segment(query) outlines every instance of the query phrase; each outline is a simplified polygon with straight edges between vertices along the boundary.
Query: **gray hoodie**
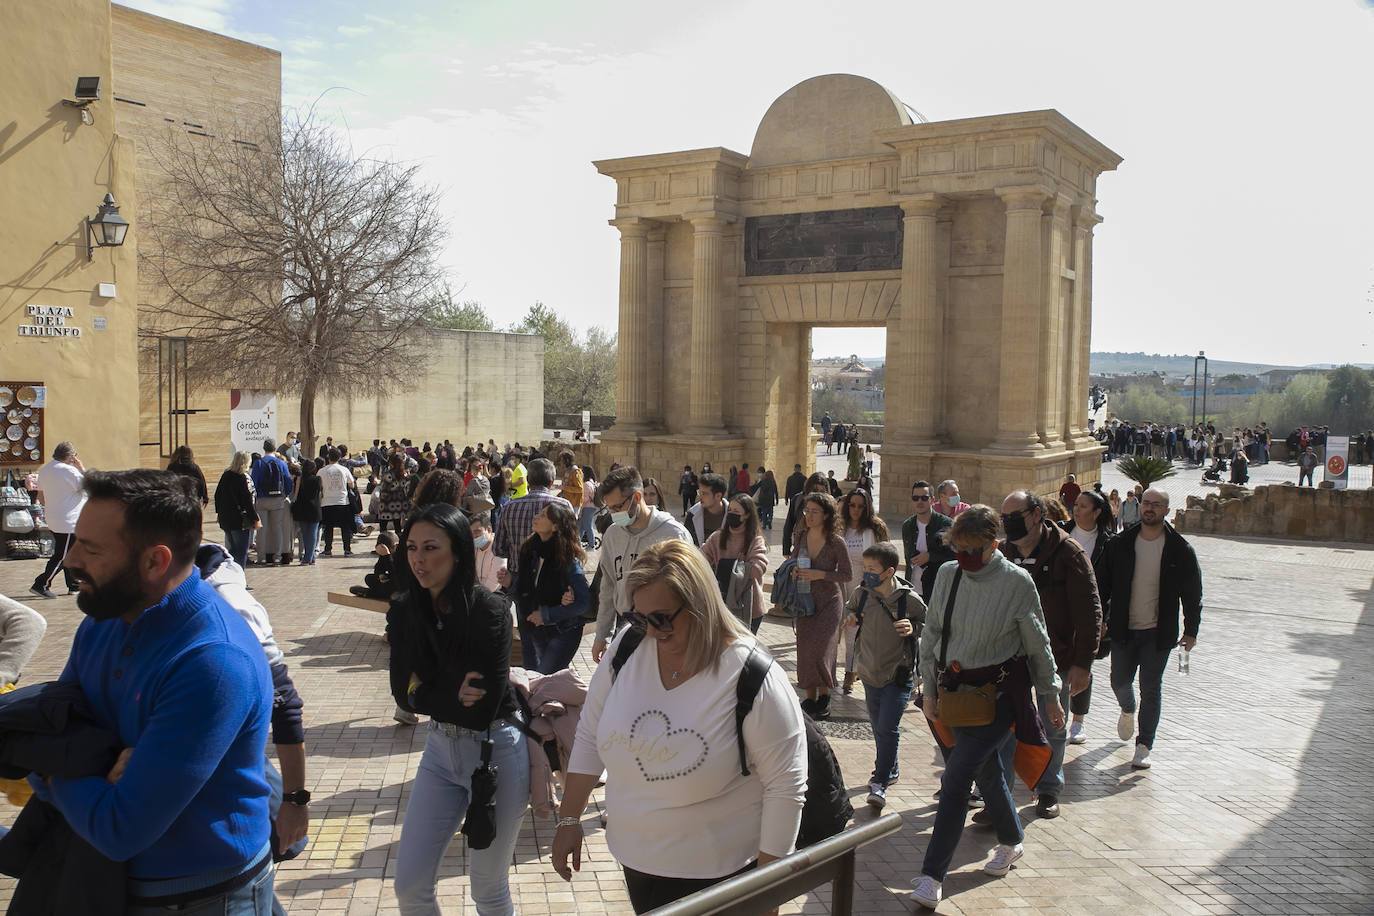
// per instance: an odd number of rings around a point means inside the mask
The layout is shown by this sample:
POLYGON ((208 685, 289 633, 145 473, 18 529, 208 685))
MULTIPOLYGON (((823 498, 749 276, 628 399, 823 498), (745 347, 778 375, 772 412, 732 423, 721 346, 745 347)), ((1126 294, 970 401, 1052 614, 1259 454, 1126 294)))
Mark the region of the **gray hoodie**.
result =
POLYGON ((643 550, 656 543, 675 538, 691 543, 690 533, 670 514, 654 507, 648 524, 644 529, 636 531, 627 526, 611 525, 603 535, 598 561, 606 569, 601 581, 595 639, 609 641, 617 616, 629 612, 631 605, 630 596, 623 590, 626 575, 634 561, 643 550))

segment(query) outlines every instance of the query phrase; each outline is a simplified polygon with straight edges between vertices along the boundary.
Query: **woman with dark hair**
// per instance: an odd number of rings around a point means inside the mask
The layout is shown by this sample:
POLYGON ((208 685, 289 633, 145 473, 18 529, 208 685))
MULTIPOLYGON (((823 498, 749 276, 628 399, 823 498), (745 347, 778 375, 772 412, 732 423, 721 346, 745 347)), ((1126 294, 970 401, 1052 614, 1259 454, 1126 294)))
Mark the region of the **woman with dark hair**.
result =
POLYGON ((400 710, 430 716, 429 732, 410 795, 397 851, 395 891, 403 914, 439 914, 435 893, 439 865, 473 798, 472 775, 486 756, 497 771, 494 799, 495 839, 483 849, 467 848, 472 897, 479 914, 506 916, 514 912, 508 873, 529 793, 529 760, 524 740, 515 722, 516 701, 508 686, 511 625, 505 602, 476 583, 474 546, 468 518, 452 505, 436 504, 421 509, 410 521, 399 548, 406 561, 398 566, 400 592, 387 613, 391 691, 400 710))
POLYGON ((538 673, 552 674, 569 666, 579 648, 585 621, 583 614, 589 606, 589 589, 582 565, 585 555, 579 543, 577 516, 562 503, 550 502, 532 521, 533 532, 520 548, 518 569, 513 575, 508 568, 497 571, 497 578, 502 586, 516 595, 516 612, 531 624, 538 673))
POLYGON ((829 493, 829 487, 826 475, 816 472, 807 477, 801 493, 792 498, 789 504, 784 524, 783 535, 783 547, 785 551, 790 549, 793 542, 794 531, 801 520, 801 510, 806 495, 812 493, 829 493))
POLYGON ((206 480, 202 471, 194 461, 192 449, 186 445, 181 445, 174 450, 171 460, 166 470, 178 474, 194 481, 196 485, 196 493, 203 508, 209 505, 208 487, 206 480))
POLYGON ((387 458, 387 466, 382 472, 378 485, 379 497, 378 524, 380 533, 388 530, 388 523, 397 533, 410 510, 409 483, 403 456, 400 452, 394 452, 387 458))
MULTIPOLYGON (((864 574, 863 563, 864 552, 872 546, 889 540, 889 531, 885 522, 875 515, 871 498, 866 490, 856 487, 840 501, 843 525, 843 536, 851 567, 851 577, 843 592, 845 603, 861 583, 864 574)), ((843 626, 843 620, 841 626, 844 649, 845 672, 843 684, 843 693, 850 696, 857 673, 855 667, 855 628, 843 626)))
POLYGON ((816 613, 796 619, 797 669, 798 686, 806 692, 807 699, 802 702, 802 709, 818 720, 828 719, 830 715, 830 692, 834 685, 840 624, 843 606, 842 590, 853 577, 836 503, 827 493, 808 493, 801 497, 801 524, 795 533, 792 557, 798 561, 793 575, 809 587, 816 613))
MULTIPOLYGON (((1108 499, 1095 489, 1082 491, 1074 503, 1072 520, 1060 524, 1088 555, 1095 574, 1099 574, 1106 546, 1113 538, 1116 524, 1108 499)), ((1092 684, 1091 678, 1086 689, 1070 698, 1071 721, 1067 740, 1071 744, 1083 744, 1087 740, 1083 733, 1084 721, 1090 707, 1092 684)), ((1107 651, 1106 647, 1100 647, 1098 658, 1104 657, 1107 651)), ((1104 619, 1103 634, 1105 639, 1106 624, 1104 619)))
POLYGON ((772 525, 774 510, 779 498, 779 492, 772 469, 761 469, 761 475, 759 480, 755 485, 752 495, 755 501, 762 528, 766 530, 772 530, 772 525))
POLYGON ((723 598, 727 599, 727 607, 749 625, 753 634, 757 633, 765 612, 762 579, 767 567, 767 546, 760 530, 760 520, 755 500, 747 494, 740 493, 729 501, 724 529, 713 532, 702 546, 702 551, 715 573, 723 598), (744 562, 748 584, 749 606, 743 609, 729 607, 730 585, 738 561, 744 562))
POLYGON ((454 471, 435 469, 422 477, 414 491, 412 511, 417 511, 429 505, 442 504, 460 508, 463 497, 462 478, 454 471))
POLYGON ((300 565, 315 565, 322 511, 321 505, 323 489, 322 482, 318 476, 319 463, 315 459, 305 458, 301 463, 301 473, 297 479, 291 502, 291 513, 298 526, 300 545, 300 565))
POLYGON ((666 506, 664 499, 662 488, 654 477, 644 477, 643 482, 643 495, 645 504, 662 510, 666 512, 670 511, 666 506))
POLYGON ((247 568, 247 555, 253 532, 260 524, 246 471, 249 460, 248 452, 236 451, 230 465, 223 473, 217 485, 215 497, 215 506, 218 526, 225 532, 225 547, 238 565, 247 568))

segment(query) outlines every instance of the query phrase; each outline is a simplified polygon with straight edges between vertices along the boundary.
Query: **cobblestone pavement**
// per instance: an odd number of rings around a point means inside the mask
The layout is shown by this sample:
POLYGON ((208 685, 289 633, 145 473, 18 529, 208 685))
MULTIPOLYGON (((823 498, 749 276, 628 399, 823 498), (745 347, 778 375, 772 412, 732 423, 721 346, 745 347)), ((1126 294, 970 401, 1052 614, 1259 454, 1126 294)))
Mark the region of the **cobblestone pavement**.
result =
MULTIPOLYGON (((1168 670, 1162 723, 1150 771, 1129 767, 1130 747, 1115 738, 1116 711, 1102 666, 1084 745, 1069 749, 1062 817, 1037 821, 1024 786, 1016 794, 1027 829, 1025 856, 1005 879, 988 878, 979 869, 994 836, 974 827, 965 832, 946 885, 941 913, 1374 913, 1374 801, 1374 693, 1369 664, 1374 642, 1374 551, 1367 546, 1194 538, 1205 574, 1206 608, 1190 675, 1168 670)), ((423 744, 425 730, 392 722, 380 615, 324 603, 324 592, 358 582, 371 565, 368 553, 323 560, 315 568, 251 569, 250 581, 269 610, 306 706, 313 841, 306 855, 280 868, 275 886, 290 913, 396 913, 391 881, 404 806, 423 744)), ((917 873, 933 819, 939 757, 916 709, 905 716, 900 757, 902 781, 890 791, 889 806, 907 821, 904 831, 861 851, 855 906, 863 913, 910 912, 908 880, 917 873)), ((570 886, 548 868, 551 822, 526 819, 512 875, 519 912, 627 913, 627 894, 592 810, 585 819, 589 858, 570 886)), ((825 725, 859 805, 874 755, 858 690, 853 697, 837 697, 835 722, 825 725)), ((48 636, 24 675, 27 683, 56 677, 80 616, 72 598, 32 602, 49 620, 48 636)), ((459 836, 441 867, 440 901, 446 912, 462 912, 468 902, 464 844, 459 836)), ((0 562, 0 591, 22 599, 38 568, 31 562, 0 562)), ((792 657, 790 627, 770 618, 761 633, 786 665, 792 657)), ((785 907, 784 912, 825 913, 830 890, 823 888, 785 907)), ((578 668, 591 672, 588 640, 578 668)), ((0 898, 8 899, 13 882, 0 883, 0 898)))

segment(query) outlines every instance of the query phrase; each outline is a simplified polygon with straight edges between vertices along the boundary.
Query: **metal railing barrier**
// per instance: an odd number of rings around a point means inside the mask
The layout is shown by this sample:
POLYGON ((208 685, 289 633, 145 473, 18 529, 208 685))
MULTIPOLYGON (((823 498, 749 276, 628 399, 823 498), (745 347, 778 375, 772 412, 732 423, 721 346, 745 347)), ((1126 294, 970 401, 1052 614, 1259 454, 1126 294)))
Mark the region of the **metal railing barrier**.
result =
POLYGON ((651 912, 657 916, 705 916, 709 914, 730 914, 736 916, 765 913, 829 880, 832 885, 831 916, 851 916, 853 904, 856 851, 862 847, 899 831, 903 826, 901 814, 894 812, 850 829, 771 863, 700 891, 651 912))

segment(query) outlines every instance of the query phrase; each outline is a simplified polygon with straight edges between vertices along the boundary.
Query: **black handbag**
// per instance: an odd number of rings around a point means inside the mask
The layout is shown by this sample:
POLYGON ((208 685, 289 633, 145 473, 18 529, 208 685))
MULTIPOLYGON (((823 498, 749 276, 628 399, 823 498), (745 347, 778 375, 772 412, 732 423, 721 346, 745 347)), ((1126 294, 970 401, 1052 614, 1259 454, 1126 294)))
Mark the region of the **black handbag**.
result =
POLYGON ((495 797, 499 768, 490 762, 495 744, 489 736, 481 743, 481 760, 471 777, 470 800, 460 832, 465 836, 470 847, 479 850, 488 848, 495 839, 496 831, 495 797))

